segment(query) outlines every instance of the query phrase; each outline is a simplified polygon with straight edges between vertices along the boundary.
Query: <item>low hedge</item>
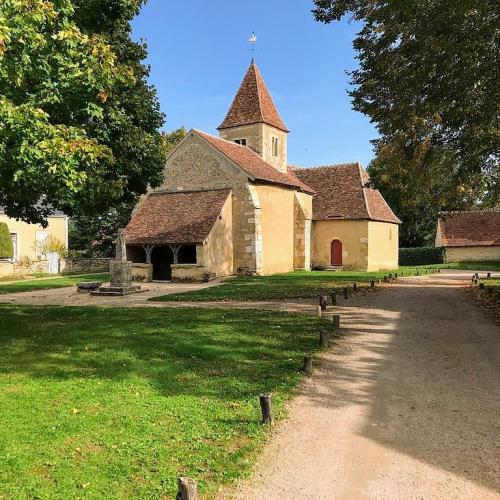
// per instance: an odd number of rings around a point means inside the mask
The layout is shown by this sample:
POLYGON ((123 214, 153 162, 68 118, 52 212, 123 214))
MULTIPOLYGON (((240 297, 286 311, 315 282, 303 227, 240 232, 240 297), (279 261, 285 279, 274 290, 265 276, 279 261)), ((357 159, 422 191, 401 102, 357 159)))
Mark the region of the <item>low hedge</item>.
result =
POLYGON ((444 263, 444 253, 442 248, 426 247, 417 247, 413 248, 399 248, 399 265, 403 266, 420 265, 440 264, 444 263))
POLYGON ((13 257, 13 251, 14 253, 13 245, 11 237, 10 232, 6 223, 0 222, 0 259, 9 259, 13 257))

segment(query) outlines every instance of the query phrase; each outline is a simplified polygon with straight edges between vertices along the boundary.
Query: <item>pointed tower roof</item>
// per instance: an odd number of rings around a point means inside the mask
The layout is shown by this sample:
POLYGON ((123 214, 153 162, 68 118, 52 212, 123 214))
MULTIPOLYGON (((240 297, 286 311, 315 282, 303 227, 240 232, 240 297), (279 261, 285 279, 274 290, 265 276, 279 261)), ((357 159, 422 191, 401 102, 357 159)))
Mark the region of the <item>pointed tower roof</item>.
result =
POLYGON ((249 68, 223 122, 218 128, 219 130, 257 123, 265 123, 283 131, 288 132, 287 128, 279 114, 258 68, 253 59, 249 68))

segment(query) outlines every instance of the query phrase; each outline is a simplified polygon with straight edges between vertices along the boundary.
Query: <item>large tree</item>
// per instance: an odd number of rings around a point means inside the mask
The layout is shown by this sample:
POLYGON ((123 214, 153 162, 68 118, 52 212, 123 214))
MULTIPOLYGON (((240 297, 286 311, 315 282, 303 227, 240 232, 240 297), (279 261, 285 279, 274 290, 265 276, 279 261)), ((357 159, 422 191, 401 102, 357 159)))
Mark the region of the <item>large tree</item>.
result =
POLYGON ((327 23, 339 20, 346 14, 363 23, 354 41, 360 68, 351 73, 353 107, 368 116, 377 126, 380 136, 374 143, 376 156, 370 170, 373 179, 394 205, 406 225, 403 229, 403 244, 421 244, 432 230, 432 223, 439 209, 452 209, 494 205, 498 203, 499 185, 499 107, 500 97, 498 28, 500 13, 497 3, 492 0, 407 0, 399 2, 384 0, 315 0, 316 8, 314 12, 317 20, 327 23))
POLYGON ((147 48, 130 40, 130 21, 138 12, 143 0, 86 1, 82 0, 3 0, 0 4, 0 203, 8 215, 28 221, 45 223, 47 215, 53 207, 70 213, 98 214, 117 204, 130 203, 146 190, 148 184, 155 186, 160 182, 164 156, 161 137, 158 131, 164 119, 160 112, 154 89, 147 84, 148 68, 142 64, 147 48))
MULTIPOLYGON (((117 204, 111 209, 99 214, 87 214, 77 213, 70 221, 70 249, 80 255, 88 257, 94 256, 107 257, 114 255, 114 243, 118 229, 126 226, 130 219, 132 212, 138 201, 138 197, 117 204)), ((182 127, 171 132, 163 132, 161 135, 163 152, 165 156, 184 138, 187 133, 186 128, 182 127)))

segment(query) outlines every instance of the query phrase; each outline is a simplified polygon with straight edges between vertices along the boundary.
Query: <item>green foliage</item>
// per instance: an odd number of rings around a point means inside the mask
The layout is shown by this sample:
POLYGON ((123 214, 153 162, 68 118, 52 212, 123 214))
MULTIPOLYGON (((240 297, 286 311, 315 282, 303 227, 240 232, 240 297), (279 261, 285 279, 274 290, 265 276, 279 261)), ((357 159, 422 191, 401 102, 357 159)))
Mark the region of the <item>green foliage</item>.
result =
POLYGON ((44 498, 175 498, 177 477, 183 475, 196 479, 205 498, 214 498, 221 484, 233 482, 250 472, 256 453, 265 440, 267 429, 260 424, 259 394, 272 391, 274 408, 279 420, 284 415, 283 406, 299 379, 304 353, 317 350, 319 329, 329 327, 325 320, 276 312, 133 308, 23 307, 3 306, 0 310, 0 418, 2 425, 0 456, 0 495, 9 498, 39 497, 44 498))
POLYGON ((171 152, 175 147, 187 134, 187 130, 183 126, 178 129, 171 132, 166 132, 162 133, 162 136, 164 148, 167 154, 171 152))
POLYGON ((61 277, 50 277, 46 279, 22 279, 4 284, 0 284, 0 295, 12 293, 18 293, 30 291, 44 290, 61 288, 73 286, 77 283, 85 281, 100 281, 104 282, 109 280, 109 274, 105 273, 100 273, 96 274, 72 275, 61 277))
POLYGON ((13 257, 14 251, 13 245, 11 237, 10 232, 6 223, 0 221, 0 259, 9 259, 13 257))
POLYGON ((130 40, 130 21, 143 2, 126 0, 84 2, 65 0, 50 2, 39 0, 3 0, 0 4, 0 204, 9 216, 44 224, 52 208, 59 208, 70 214, 77 212, 100 212, 116 203, 134 199, 146 189, 148 183, 159 184, 164 154, 158 129, 163 122, 154 89, 147 85, 148 68, 140 63, 145 55, 145 47, 130 40))
POLYGON ((49 235, 47 239, 43 243, 39 245, 38 250, 40 254, 46 255, 50 253, 58 253, 61 258, 66 258, 67 254, 67 251, 65 243, 52 235, 49 235))
POLYGON ((444 263, 444 253, 442 248, 428 247, 415 247, 411 248, 399 248, 399 261, 400 265, 405 266, 419 265, 440 264, 444 263))
POLYGON ((361 66, 351 73, 354 89, 351 93, 354 109, 363 112, 377 125, 381 137, 374 142, 376 158, 370 168, 371 177, 402 220, 401 244, 411 246, 422 245, 435 228, 438 211, 468 208, 476 205, 493 206, 498 203, 500 188, 498 116, 498 108, 491 104, 499 101, 497 28, 500 20, 497 3, 492 0, 458 0, 388 2, 379 0, 315 0, 317 20, 328 23, 350 14, 363 24, 353 43, 361 66))
MULTIPOLYGON (((69 234, 70 249, 82 256, 91 257, 107 257, 114 256, 114 241, 116 238, 117 230, 126 226, 130 220, 132 212, 138 200, 138 196, 132 198, 128 201, 114 204, 116 205, 103 213, 95 214, 85 214, 79 213, 70 219, 69 234)), ((163 132, 161 135, 163 154, 166 155, 184 138, 187 132, 185 128, 183 127, 171 132, 163 132)))

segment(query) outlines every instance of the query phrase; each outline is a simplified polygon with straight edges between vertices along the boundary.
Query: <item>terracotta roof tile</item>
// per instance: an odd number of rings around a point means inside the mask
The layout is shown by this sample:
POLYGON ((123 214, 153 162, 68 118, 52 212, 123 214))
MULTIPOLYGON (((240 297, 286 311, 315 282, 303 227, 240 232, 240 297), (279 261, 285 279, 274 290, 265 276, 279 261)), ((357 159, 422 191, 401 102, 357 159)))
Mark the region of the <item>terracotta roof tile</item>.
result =
POLYGON ((288 167, 293 174, 317 192, 313 200, 313 220, 358 219, 372 220, 400 224, 401 222, 395 215, 385 201, 380 192, 369 185, 369 176, 358 162, 310 168, 288 167))
POLYGON ((314 190, 308 186, 293 174, 286 174, 279 171, 274 167, 263 160, 258 154, 248 147, 237 144, 233 142, 218 138, 197 130, 193 132, 200 136, 251 176, 252 180, 261 181, 293 188, 308 193, 314 193, 314 190))
POLYGON ((126 228, 126 242, 130 245, 190 244, 201 243, 206 239, 215 223, 231 191, 226 189, 223 190, 163 192, 150 193, 141 203, 126 228))
POLYGON ((442 246, 447 247, 489 246, 500 246, 500 210, 490 210, 492 211, 444 212, 439 215, 439 225, 441 232, 442 242, 442 246))
POLYGON ((256 123, 265 123, 281 130, 288 132, 287 128, 279 114, 259 70, 253 60, 223 122, 218 128, 219 130, 256 123))

